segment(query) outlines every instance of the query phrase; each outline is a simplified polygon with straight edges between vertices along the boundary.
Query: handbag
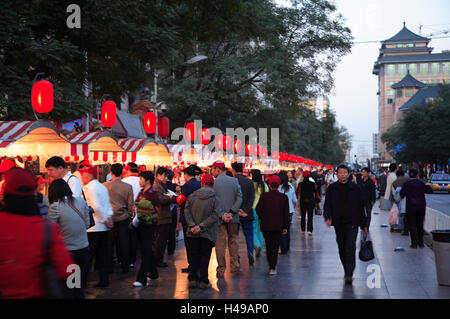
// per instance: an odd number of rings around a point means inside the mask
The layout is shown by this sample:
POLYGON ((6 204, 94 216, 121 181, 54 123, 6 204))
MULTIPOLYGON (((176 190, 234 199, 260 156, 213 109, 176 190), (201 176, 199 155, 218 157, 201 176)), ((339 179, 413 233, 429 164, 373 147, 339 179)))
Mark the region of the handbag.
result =
MULTIPOLYGON (((89 217, 90 221, 88 229, 89 228, 95 226, 94 213, 95 212, 93 208, 90 206, 88 206, 89 210, 89 217)), ((87 202, 85 196, 84 191, 82 191, 83 196, 85 201, 87 202)))
POLYGON ((368 240, 367 239, 367 233, 363 233, 363 239, 362 239, 360 244, 359 259, 362 261, 366 262, 371 260, 375 258, 374 255, 372 241, 368 240))
POLYGON ((398 224, 398 218, 399 212, 397 204, 394 203, 390 211, 389 218, 389 224, 392 226, 394 226, 398 224))
POLYGON ((43 279, 44 298, 49 299, 62 299, 64 295, 63 294, 63 290, 62 281, 56 276, 56 272, 50 258, 50 252, 51 238, 52 238, 50 222, 46 219, 44 219, 44 247, 45 255, 43 279))

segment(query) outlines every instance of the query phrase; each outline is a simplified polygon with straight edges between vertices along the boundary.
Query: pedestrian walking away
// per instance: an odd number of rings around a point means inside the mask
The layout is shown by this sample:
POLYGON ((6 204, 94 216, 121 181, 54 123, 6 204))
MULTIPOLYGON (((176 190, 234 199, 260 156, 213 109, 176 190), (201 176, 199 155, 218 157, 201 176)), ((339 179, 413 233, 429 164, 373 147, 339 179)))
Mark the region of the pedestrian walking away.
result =
POLYGON ((87 166, 80 170, 83 184, 83 192, 88 205, 93 208, 95 225, 88 229, 89 253, 89 258, 87 272, 88 273, 95 257, 99 272, 99 281, 96 287, 101 288, 109 287, 109 274, 112 270, 112 266, 110 256, 111 247, 113 238, 111 230, 113 227, 113 210, 111 205, 108 191, 105 186, 100 183, 97 179, 97 169, 92 166, 87 166))
POLYGON ((217 265, 216 274, 218 278, 223 278, 226 268, 226 258, 225 256, 227 244, 230 257, 230 270, 232 274, 239 274, 241 271, 238 260, 238 235, 239 213, 242 203, 242 195, 241 188, 236 178, 225 175, 226 166, 222 161, 216 161, 211 166, 211 174, 215 177, 214 188, 220 200, 221 206, 221 223, 219 227, 218 234, 215 247, 218 266, 217 265))
POLYGON ((289 201, 289 225, 287 229, 287 233, 284 235, 282 235, 280 250, 281 254, 288 255, 290 247, 290 229, 292 222, 292 217, 295 211, 297 204, 297 198, 295 190, 289 182, 288 178, 288 174, 282 170, 279 175, 281 184, 278 189, 279 192, 286 195, 289 201))
POLYGON ((417 169, 414 168, 410 170, 409 175, 410 180, 404 183, 400 193, 401 198, 406 197, 406 217, 408 222, 408 226, 411 239, 411 243, 410 248, 424 247, 423 237, 424 233, 423 227, 425 218, 426 204, 425 193, 432 194, 432 189, 430 185, 427 185, 417 178, 419 173, 417 169))
POLYGON ((353 279, 353 274, 355 267, 356 242, 358 233, 358 227, 360 227, 364 233, 367 233, 367 221, 362 199, 361 188, 349 180, 350 170, 346 165, 339 165, 337 170, 338 181, 330 185, 326 194, 324 206, 324 219, 328 227, 334 226, 336 235, 336 239, 339 250, 339 254, 344 270, 346 284, 351 284, 353 279))
POLYGON ((254 185, 252 180, 243 175, 243 163, 234 162, 232 165, 232 172, 235 178, 237 179, 242 191, 242 203, 239 212, 239 216, 245 238, 246 239, 247 251, 248 260, 250 265, 254 265, 254 233, 253 224, 254 216, 252 207, 255 197, 255 192, 254 185))
POLYGON ((204 174, 201 181, 202 188, 194 192, 188 199, 184 210, 186 222, 188 226, 187 239, 187 247, 190 256, 189 275, 189 288, 210 288, 211 286, 208 277, 208 270, 211 252, 217 238, 221 209, 220 201, 216 193, 213 188, 214 184, 214 179, 212 175, 204 174))
POLYGON ((72 192, 68 184, 62 179, 57 179, 50 184, 49 191, 49 197, 50 205, 47 218, 52 221, 58 223, 65 243, 67 248, 71 254, 74 261, 80 267, 81 275, 81 288, 69 288, 65 285, 65 297, 69 299, 85 299, 86 273, 89 255, 89 244, 86 230, 90 227, 89 209, 85 200, 80 197, 73 197, 72 192))
POLYGON ((270 191, 261 195, 256 208, 256 212, 261 220, 261 229, 263 233, 266 245, 266 252, 269 265, 269 275, 276 275, 277 273, 276 267, 278 256, 278 251, 281 241, 282 235, 286 235, 289 224, 289 200, 287 196, 279 192, 278 188, 280 184, 280 178, 276 175, 272 175, 269 179, 269 183, 270 191))
POLYGON ((316 184, 311 180, 310 175, 310 171, 303 171, 303 181, 298 185, 297 192, 299 199, 301 214, 301 230, 303 234, 307 230, 309 236, 311 236, 313 231, 313 225, 314 211, 315 201, 318 194, 316 184), (306 219, 309 221, 306 223, 306 219))
POLYGON ((267 184, 263 180, 260 170, 254 168, 251 172, 252 181, 254 182, 255 196, 253 207, 253 213, 254 219, 253 223, 254 237, 255 257, 260 257, 263 247, 263 235, 261 231, 261 227, 260 226, 261 222, 257 213, 256 212, 256 207, 259 201, 261 194, 269 191, 267 184))
POLYGON ((405 174, 404 170, 400 168, 396 171, 397 179, 393 182, 394 194, 394 200, 398 207, 399 211, 399 227, 402 231, 401 235, 405 236, 409 235, 408 225, 406 215, 406 199, 401 199, 400 192, 405 182, 409 180, 409 176, 404 176, 405 174))
POLYGON ((357 180, 357 182, 361 189, 362 199, 365 212, 367 220, 367 231, 370 227, 371 218, 371 214, 373 206, 376 200, 376 187, 374 181, 370 178, 369 173, 370 175, 370 170, 367 166, 361 170, 361 178, 357 180))
MULTIPOLYGON (((116 163, 111 166, 111 176, 112 180, 103 184, 107 188, 113 210, 113 218, 114 226, 113 230, 114 240, 114 245, 116 248, 116 254, 121 264, 122 273, 126 273, 129 272, 129 267, 131 263, 131 259, 130 255, 132 247, 131 244, 131 236, 129 228, 133 211, 134 203, 134 195, 132 186, 126 183, 121 180, 123 169, 123 165, 116 163)), ((110 259, 113 256, 113 252, 110 253, 110 259)))

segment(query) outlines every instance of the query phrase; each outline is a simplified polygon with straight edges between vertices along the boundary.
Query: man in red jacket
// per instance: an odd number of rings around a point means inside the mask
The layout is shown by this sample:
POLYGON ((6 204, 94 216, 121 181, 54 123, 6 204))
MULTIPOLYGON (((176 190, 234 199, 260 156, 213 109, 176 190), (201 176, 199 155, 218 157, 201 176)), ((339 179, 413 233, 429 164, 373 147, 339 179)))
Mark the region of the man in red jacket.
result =
MULTIPOLYGON (((35 198, 37 184, 34 176, 30 171, 19 168, 13 168, 4 174, 5 182, 5 209, 0 214, 0 298, 12 298, 17 299, 46 297, 43 285, 44 265, 46 261, 44 240, 45 236, 45 221, 41 216, 35 198)), ((61 280, 66 280, 72 272, 67 272, 68 266, 74 263, 70 254, 65 247, 58 225, 51 223, 51 242, 49 250, 49 258, 54 267, 57 277, 61 280)))
POLYGON ((266 249, 269 266, 270 266, 269 275, 277 275, 276 267, 278 255, 278 249, 280 245, 282 236, 286 234, 289 226, 289 204, 288 197, 277 190, 281 182, 279 177, 274 175, 269 178, 270 191, 262 194, 256 207, 256 211, 261 221, 261 228, 266 244, 266 249))

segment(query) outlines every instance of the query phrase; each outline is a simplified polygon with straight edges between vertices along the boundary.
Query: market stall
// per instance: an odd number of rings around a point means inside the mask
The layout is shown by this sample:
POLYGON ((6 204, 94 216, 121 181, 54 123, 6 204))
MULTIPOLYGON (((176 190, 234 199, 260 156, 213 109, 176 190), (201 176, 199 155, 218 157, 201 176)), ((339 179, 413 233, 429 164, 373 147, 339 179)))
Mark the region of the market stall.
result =
POLYGON ((0 156, 12 157, 15 158, 25 166, 31 168, 35 173, 39 172, 45 172, 45 164, 48 158, 55 156, 70 156, 73 154, 71 145, 67 138, 61 134, 53 124, 47 121, 41 120, 37 121, 0 121, 0 156))
POLYGON ((156 166, 166 166, 172 164, 172 159, 167 146, 163 143, 157 142, 151 139, 127 138, 119 139, 119 144, 126 152, 136 153, 136 158, 134 162, 139 165, 145 165, 148 169, 152 168, 152 169, 156 166))

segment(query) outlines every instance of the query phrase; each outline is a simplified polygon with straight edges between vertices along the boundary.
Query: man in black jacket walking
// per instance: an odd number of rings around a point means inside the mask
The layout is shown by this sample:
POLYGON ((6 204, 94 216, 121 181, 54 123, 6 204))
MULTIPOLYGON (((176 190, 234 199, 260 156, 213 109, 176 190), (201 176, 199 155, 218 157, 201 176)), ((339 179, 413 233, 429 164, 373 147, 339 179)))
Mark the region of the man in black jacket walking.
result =
POLYGON ((361 170, 361 178, 357 180, 358 185, 361 188, 363 204, 367 219, 367 229, 369 230, 371 219, 371 212, 374 204, 376 200, 376 193, 375 189, 376 187, 374 181, 370 178, 369 173, 370 175, 370 170, 367 166, 361 170))
POLYGON ((356 242, 359 226, 366 234, 367 230, 367 219, 364 209, 360 187, 349 180, 349 168, 343 164, 338 167, 338 181, 330 185, 327 191, 324 206, 324 219, 328 227, 335 226, 336 239, 339 249, 339 255, 345 271, 345 284, 351 284, 355 265, 356 242))
POLYGON ((254 239, 253 222, 254 218, 253 213, 253 205, 255 197, 255 193, 254 184, 252 180, 248 178, 243 175, 243 167, 242 163, 234 162, 232 165, 232 172, 235 178, 237 178, 238 182, 240 185, 242 193, 242 202, 241 207, 239 213, 240 219, 240 223, 242 227, 246 240, 247 249, 249 262, 250 266, 254 264, 254 239))

